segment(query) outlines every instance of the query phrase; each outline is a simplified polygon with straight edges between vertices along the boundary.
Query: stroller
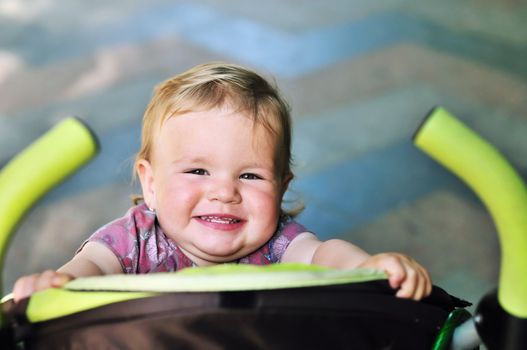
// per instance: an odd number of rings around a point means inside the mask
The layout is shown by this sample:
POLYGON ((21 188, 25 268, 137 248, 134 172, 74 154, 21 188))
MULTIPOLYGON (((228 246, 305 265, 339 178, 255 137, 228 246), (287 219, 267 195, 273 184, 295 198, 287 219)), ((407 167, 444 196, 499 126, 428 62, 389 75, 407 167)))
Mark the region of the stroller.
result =
MULTIPOLYGON (((497 225, 502 247, 502 260, 499 287, 481 300, 473 317, 464 307, 471 305, 434 285, 431 295, 419 302, 395 297, 384 273, 373 270, 336 270, 303 264, 278 264, 264 267, 232 264, 186 269, 178 272, 146 275, 116 275, 75 279, 61 288, 46 289, 16 304, 8 294, 2 301, 0 340, 3 349, 92 348, 143 349, 155 348, 194 349, 294 349, 298 348, 409 349, 474 349, 483 344, 490 349, 527 349, 527 279, 517 277, 527 275, 527 218, 527 191, 519 176, 495 149, 445 110, 438 107, 431 110, 412 138, 416 145, 458 175, 474 189, 487 206, 497 225)), ((56 126, 12 160, 0 173, 0 257, 3 261, 11 232, 26 211, 45 193, 92 158, 98 152, 98 144, 93 133, 79 119, 69 118, 56 126)))

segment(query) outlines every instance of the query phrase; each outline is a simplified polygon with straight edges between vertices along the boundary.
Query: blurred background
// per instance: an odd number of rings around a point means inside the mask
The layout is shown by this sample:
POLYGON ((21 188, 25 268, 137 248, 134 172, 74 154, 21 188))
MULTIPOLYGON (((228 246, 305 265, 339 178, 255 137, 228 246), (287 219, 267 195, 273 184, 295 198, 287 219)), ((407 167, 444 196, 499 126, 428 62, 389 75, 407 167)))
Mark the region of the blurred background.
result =
POLYGON ((131 161, 139 145, 140 121, 155 84, 198 63, 220 60, 244 64, 275 80, 292 106, 294 125, 295 180, 287 197, 301 200, 307 207, 298 219, 324 239, 340 236, 372 252, 398 251, 410 254, 430 270, 435 283, 454 294, 474 302, 496 286, 500 254, 495 227, 485 208, 466 186, 412 145, 411 136, 429 109, 441 104, 498 147, 524 175, 527 167, 527 3, 519 0, 492 1, 340 0, 325 1, 271 0, 262 2, 236 0, 64 1, 42 0, 0 0, 0 167, 32 141, 62 119, 75 114, 87 122, 99 137, 103 149, 95 160, 40 201, 18 228, 7 257, 4 294, 19 275, 61 266, 96 228, 123 214, 130 205, 130 195, 138 191, 131 183, 131 161))

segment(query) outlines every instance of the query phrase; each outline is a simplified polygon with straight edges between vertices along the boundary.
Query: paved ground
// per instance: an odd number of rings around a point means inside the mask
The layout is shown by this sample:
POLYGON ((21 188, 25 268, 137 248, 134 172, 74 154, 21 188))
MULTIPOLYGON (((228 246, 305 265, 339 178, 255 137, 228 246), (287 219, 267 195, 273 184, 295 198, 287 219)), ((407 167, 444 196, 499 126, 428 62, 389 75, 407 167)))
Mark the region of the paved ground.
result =
POLYGON ((252 1, 104 1, 0 0, 0 165, 59 120, 73 114, 85 119, 101 138, 102 151, 97 159, 39 203, 20 226, 7 257, 5 282, 8 290, 18 275, 37 270, 57 267, 69 258, 81 241, 99 226, 123 213, 129 205, 131 164, 138 143, 140 118, 155 83, 198 63, 219 59, 245 64, 275 77, 293 107, 295 125, 294 146, 297 179, 289 196, 301 199, 307 207, 300 220, 324 237, 343 237, 373 252, 398 250, 412 255, 429 268, 436 284, 474 302, 496 285, 500 253, 493 222, 481 203, 463 184, 416 149, 409 139, 425 113, 434 105, 443 105, 499 147, 523 174, 527 168, 527 25, 527 4, 523 1, 447 1, 425 2, 412 0, 252 1))

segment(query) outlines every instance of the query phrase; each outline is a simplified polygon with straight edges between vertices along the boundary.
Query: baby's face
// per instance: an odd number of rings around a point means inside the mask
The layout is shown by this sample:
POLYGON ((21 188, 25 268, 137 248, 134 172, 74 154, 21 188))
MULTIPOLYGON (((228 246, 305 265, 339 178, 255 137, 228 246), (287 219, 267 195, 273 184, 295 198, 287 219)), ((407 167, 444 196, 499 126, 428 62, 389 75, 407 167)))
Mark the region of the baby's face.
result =
POLYGON ((139 162, 139 171, 146 203, 156 210, 159 222, 165 233, 176 242, 189 258, 199 265, 204 265, 232 261, 245 256, 257 249, 270 239, 276 228, 280 212, 281 198, 288 184, 278 174, 276 163, 276 140, 261 126, 254 128, 252 120, 228 107, 200 112, 191 112, 168 119, 155 138, 151 162, 143 161, 139 162))

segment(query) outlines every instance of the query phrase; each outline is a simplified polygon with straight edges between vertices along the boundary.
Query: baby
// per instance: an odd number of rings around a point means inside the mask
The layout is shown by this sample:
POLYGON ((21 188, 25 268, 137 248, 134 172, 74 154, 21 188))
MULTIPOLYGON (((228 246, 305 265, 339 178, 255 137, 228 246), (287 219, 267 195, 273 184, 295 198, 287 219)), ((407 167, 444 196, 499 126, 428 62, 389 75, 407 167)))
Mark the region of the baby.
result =
POLYGON ((337 239, 321 241, 311 232, 293 219, 294 214, 281 209, 282 199, 293 176, 291 165, 291 122, 288 106, 273 86, 258 74, 240 66, 222 63, 210 63, 195 67, 162 83, 157 87, 144 115, 141 148, 136 158, 135 169, 142 187, 142 203, 134 205, 124 216, 100 228, 81 247, 72 259, 56 271, 48 271, 19 278, 13 289, 15 302, 27 297, 36 291, 51 287, 57 287, 76 277, 107 274, 176 271, 187 267, 236 262, 261 265, 284 262, 315 264, 336 268, 373 268, 385 271, 398 297, 420 299, 431 292, 432 285, 427 271, 410 257, 395 253, 385 253, 371 256, 351 243, 337 239))

